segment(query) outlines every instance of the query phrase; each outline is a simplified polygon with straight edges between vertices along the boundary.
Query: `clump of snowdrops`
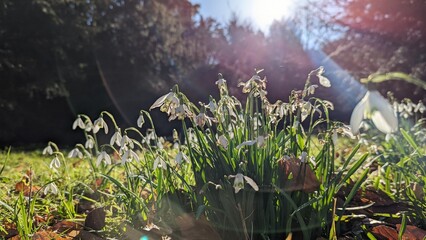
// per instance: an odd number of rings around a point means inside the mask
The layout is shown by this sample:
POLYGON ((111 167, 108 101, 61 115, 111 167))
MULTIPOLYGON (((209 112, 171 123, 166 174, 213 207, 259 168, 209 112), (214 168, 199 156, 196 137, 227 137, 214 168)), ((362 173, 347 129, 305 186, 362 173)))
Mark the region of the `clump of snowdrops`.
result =
MULTIPOLYGON (((226 80, 220 73, 216 82, 221 96, 218 100, 210 97, 207 103, 192 104, 176 85, 169 93, 161 97, 152 105, 151 109, 158 108, 169 115, 169 120, 181 119, 187 154, 194 178, 196 191, 192 198, 195 202, 197 216, 203 213, 213 222, 223 236, 232 236, 236 239, 281 239, 286 236, 296 234, 305 239, 331 232, 333 203, 333 198, 337 192, 362 164, 366 160, 367 154, 355 162, 353 158, 358 148, 343 159, 343 165, 338 169, 335 163, 335 152, 334 145, 338 134, 351 135, 349 127, 329 120, 329 111, 334 108, 331 102, 314 97, 315 89, 319 87, 330 87, 330 82, 323 74, 324 70, 319 68, 308 75, 304 89, 294 90, 288 100, 280 100, 271 104, 267 97, 266 78, 261 78, 259 70, 247 81, 239 84, 247 98, 243 103, 229 93, 226 80)), ((360 179, 365 179, 365 170, 360 179)))
MULTIPOLYGON (((170 143, 157 135, 149 112, 142 110, 137 121, 137 127, 120 128, 111 114, 105 111, 93 122, 88 115, 79 114, 73 125, 73 129, 82 129, 86 140, 84 144, 76 144, 67 157, 87 159, 90 164, 90 176, 94 184, 90 189, 110 198, 119 209, 114 211, 124 215, 128 224, 135 227, 139 226, 174 229, 174 218, 186 211, 193 211, 196 218, 205 215, 223 237, 238 239, 279 239, 293 235, 305 239, 323 235, 336 235, 334 224, 336 217, 334 198, 337 193, 366 161, 368 153, 354 159, 359 146, 354 147, 352 152, 342 158, 339 167, 335 162, 335 146, 338 135, 351 136, 350 126, 329 120, 329 111, 333 109, 333 103, 314 97, 315 90, 319 87, 331 87, 330 82, 324 75, 323 67, 310 72, 303 90, 294 90, 289 98, 271 103, 267 97, 266 78, 261 78, 259 70, 248 80, 239 84, 247 99, 242 102, 230 94, 224 77, 220 74, 216 82, 220 95, 218 100, 210 96, 205 103, 193 104, 176 86, 153 103, 150 110, 158 108, 167 114, 170 121, 177 120, 182 122, 182 132, 173 131, 170 143), (98 134, 105 134, 110 137, 110 142, 100 143, 98 134), (144 126, 148 129, 143 133, 139 130, 144 126)), ((59 172, 62 164, 66 162, 64 156, 53 143, 49 143, 44 152, 53 157, 49 167, 59 172)), ((343 206, 347 205, 366 176, 367 168, 355 179, 356 183, 343 206)), ((59 191, 53 181, 44 190, 55 192, 59 191)))

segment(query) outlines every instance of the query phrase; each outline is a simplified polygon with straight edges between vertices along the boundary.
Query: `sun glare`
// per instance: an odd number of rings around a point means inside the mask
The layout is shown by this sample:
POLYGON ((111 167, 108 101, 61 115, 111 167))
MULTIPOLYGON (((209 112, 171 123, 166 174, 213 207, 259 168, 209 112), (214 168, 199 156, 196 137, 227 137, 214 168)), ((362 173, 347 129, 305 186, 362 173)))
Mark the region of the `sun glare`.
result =
POLYGON ((275 20, 280 20, 284 17, 289 17, 293 14, 293 10, 295 2, 294 0, 252 0, 251 3, 251 14, 250 18, 251 18, 254 24, 262 30, 267 30, 272 22, 275 20))

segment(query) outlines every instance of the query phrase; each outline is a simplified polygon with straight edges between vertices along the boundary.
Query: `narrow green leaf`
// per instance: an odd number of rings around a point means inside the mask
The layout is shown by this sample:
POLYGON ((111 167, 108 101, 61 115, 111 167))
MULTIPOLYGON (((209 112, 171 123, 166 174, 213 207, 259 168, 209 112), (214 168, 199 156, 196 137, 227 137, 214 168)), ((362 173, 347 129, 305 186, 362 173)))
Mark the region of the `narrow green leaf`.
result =
POLYGON ((362 225, 361 227, 365 234, 367 235, 368 239, 373 240, 377 240, 374 236, 367 228, 365 225, 362 225))
POLYGON ((412 137, 402 128, 400 128, 400 130, 402 134, 405 139, 414 150, 419 153, 422 154, 420 151, 420 150, 412 137))
POLYGON ((349 169, 347 173, 343 178, 339 184, 339 185, 338 189, 358 170, 365 161, 367 158, 369 154, 368 153, 364 153, 366 154, 362 155, 360 159, 349 169))
POLYGON ((200 205, 197 209, 195 214, 195 218, 197 219, 201 218, 200 217, 204 212, 206 208, 206 205, 200 205))
POLYGON ((406 215, 404 212, 402 215, 402 220, 399 231, 398 236, 398 240, 402 240, 403 239, 403 235, 406 229, 406 215))
POLYGON ((12 212, 15 210, 13 208, 4 202, 0 200, 0 205, 6 208, 8 211, 12 212))

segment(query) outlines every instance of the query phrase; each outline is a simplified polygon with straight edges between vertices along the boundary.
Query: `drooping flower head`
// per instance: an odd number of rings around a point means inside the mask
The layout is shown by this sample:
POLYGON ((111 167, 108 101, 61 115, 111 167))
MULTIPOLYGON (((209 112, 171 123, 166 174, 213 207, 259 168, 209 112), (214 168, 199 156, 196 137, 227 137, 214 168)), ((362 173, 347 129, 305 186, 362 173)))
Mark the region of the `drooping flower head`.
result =
POLYGON ((101 152, 100 153, 97 158, 96 165, 97 166, 99 166, 102 161, 107 165, 111 165, 111 158, 107 152, 103 151, 101 152))
POLYGON ((74 130, 78 127, 77 126, 82 129, 85 129, 86 125, 85 124, 81 118, 81 117, 79 114, 78 116, 74 122, 73 123, 72 129, 74 130))
POLYGON ((242 174, 243 173, 238 173, 235 175, 229 175, 228 178, 234 178, 234 182, 233 186, 235 191, 235 193, 237 193, 242 189, 244 189, 245 182, 246 182, 256 191, 260 190, 259 189, 259 188, 255 181, 249 177, 242 174))
POLYGON ((96 120, 95 120, 93 128, 93 133, 97 133, 99 130, 103 128, 104 129, 104 133, 107 134, 108 134, 108 126, 104 119, 103 120, 103 116, 101 116, 96 120))
POLYGON ((175 86, 170 92, 162 96, 155 101, 149 109, 150 110, 154 109, 155 108, 160 108, 160 111, 165 112, 168 114, 169 114, 180 105, 180 101, 178 97, 176 92, 177 90, 177 86, 175 86))
POLYGON ((395 132, 398 128, 398 119, 390 103, 377 91, 367 91, 365 95, 353 110, 350 121, 351 130, 354 135, 359 133, 359 131, 362 121, 367 118, 371 118, 373 122, 377 129, 386 134, 395 132))

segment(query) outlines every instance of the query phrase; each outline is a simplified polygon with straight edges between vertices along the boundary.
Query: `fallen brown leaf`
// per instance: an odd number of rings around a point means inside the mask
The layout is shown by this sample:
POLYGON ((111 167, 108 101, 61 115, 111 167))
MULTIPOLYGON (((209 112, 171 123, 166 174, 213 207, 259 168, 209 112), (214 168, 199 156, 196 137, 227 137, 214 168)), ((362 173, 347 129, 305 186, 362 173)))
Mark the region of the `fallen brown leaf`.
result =
POLYGON ((17 235, 18 235, 18 230, 17 232, 16 226, 15 224, 11 222, 3 221, 2 223, 1 221, 2 226, 6 231, 6 233, 0 231, 0 239, 9 239, 17 235))
POLYGON ((52 230, 58 232, 63 233, 67 233, 72 231, 73 230, 78 230, 83 228, 77 223, 69 221, 64 221, 66 220, 58 222, 54 226, 53 224, 52 230))
POLYGON ((84 226, 91 229, 96 230, 101 230, 105 225, 105 220, 106 214, 104 210, 104 208, 97 208, 88 213, 86 217, 84 226))
POLYGON ((23 192, 23 195, 27 197, 31 196, 29 195, 33 196, 35 192, 39 191, 40 189, 40 187, 38 186, 31 186, 30 188, 30 184, 23 179, 23 180, 15 184, 15 191, 18 192, 23 192))
POLYGON ((80 232, 80 230, 72 230, 66 234, 68 235, 66 236, 73 238, 73 239, 77 237, 75 236, 78 236, 80 232))
MULTIPOLYGON (((426 237, 426 231, 417 227, 413 225, 407 225, 405 231, 403 235, 403 239, 412 240, 424 240, 426 237)), ((396 226, 398 231, 400 230, 401 224, 397 224, 396 226)))
POLYGON ((136 230, 135 228, 125 223, 120 224, 120 228, 125 230, 123 233, 122 238, 125 239, 143 239, 156 240, 160 240, 162 239, 162 235, 157 231, 150 231, 143 229, 136 230))
POLYGON ((421 184, 417 183, 413 183, 415 184, 411 184, 410 186, 412 189, 415 195, 418 200, 422 200, 424 198, 425 194, 423 188, 424 188, 421 184))
POLYGON ((49 240, 53 239, 60 240, 69 240, 73 238, 68 237, 63 237, 56 233, 52 231, 44 230, 42 230, 37 232, 33 235, 32 240, 49 240))
POLYGON ((195 215, 186 213, 176 218, 176 221, 181 233, 182 239, 187 240, 220 240, 221 238, 217 232, 211 225, 203 215, 199 219, 195 219, 195 215))
POLYGON ((318 189, 320 185, 320 183, 315 174, 308 163, 302 163, 300 159, 282 159, 278 161, 279 172, 278 175, 281 188, 285 191, 296 191, 301 190, 307 193, 311 193, 318 189))
POLYGON ((359 197, 361 202, 365 204, 373 202, 376 203, 373 205, 378 206, 389 206, 395 203, 386 193, 380 190, 377 190, 371 187, 369 187, 365 189, 365 191, 359 190, 358 190, 357 194, 359 197))
POLYGON ((398 232, 393 228, 384 225, 381 225, 373 227, 371 231, 375 237, 376 237, 380 240, 397 240, 398 238, 398 232))

